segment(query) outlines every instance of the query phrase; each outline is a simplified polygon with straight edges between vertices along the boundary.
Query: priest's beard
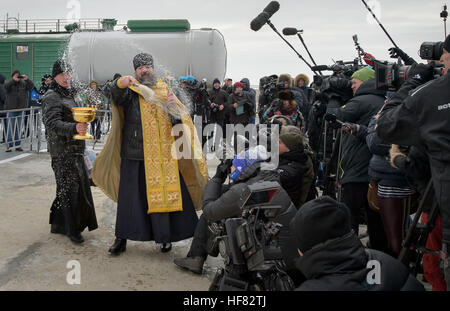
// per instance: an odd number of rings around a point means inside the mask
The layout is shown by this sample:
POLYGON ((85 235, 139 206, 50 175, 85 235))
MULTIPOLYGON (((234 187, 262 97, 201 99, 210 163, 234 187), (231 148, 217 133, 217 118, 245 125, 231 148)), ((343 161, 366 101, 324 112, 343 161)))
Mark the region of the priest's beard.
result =
POLYGON ((153 73, 145 72, 140 75, 136 74, 136 78, 140 83, 151 87, 151 86, 155 86, 157 81, 155 76, 153 73))

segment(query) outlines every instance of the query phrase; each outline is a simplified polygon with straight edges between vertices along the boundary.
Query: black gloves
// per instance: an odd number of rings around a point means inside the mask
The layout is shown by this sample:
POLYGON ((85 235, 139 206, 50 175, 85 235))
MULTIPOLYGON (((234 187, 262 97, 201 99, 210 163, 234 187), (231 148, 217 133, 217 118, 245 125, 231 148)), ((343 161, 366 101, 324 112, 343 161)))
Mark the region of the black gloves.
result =
POLYGON ((436 65, 434 62, 432 62, 428 64, 416 64, 412 65, 410 70, 408 74, 408 78, 413 78, 425 83, 433 79, 434 77, 434 69, 436 65))
POLYGON ((224 182, 228 175, 229 175, 232 164, 233 159, 225 159, 227 160, 223 160, 218 166, 216 170, 216 174, 215 174, 214 178, 219 178, 224 182))
POLYGON ((393 47, 388 50, 391 58, 400 58, 404 61, 406 65, 411 65, 416 64, 416 62, 413 58, 409 57, 406 53, 399 48, 393 47))

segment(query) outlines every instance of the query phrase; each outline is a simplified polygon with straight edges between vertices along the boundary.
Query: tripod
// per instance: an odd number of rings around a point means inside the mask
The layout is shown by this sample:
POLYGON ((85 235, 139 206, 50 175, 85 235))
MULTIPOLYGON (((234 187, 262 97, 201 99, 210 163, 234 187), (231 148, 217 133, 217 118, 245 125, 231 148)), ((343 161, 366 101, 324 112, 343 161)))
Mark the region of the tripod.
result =
POLYGON ((426 202, 433 199, 432 194, 433 184, 431 179, 427 186, 424 194, 420 202, 416 213, 405 239, 402 244, 402 248, 399 255, 398 259, 410 269, 413 275, 416 276, 420 266, 422 258, 425 253, 441 257, 441 253, 438 251, 433 251, 426 248, 426 244, 428 236, 433 229, 439 212, 437 202, 433 201, 427 222, 424 224, 420 224, 419 221, 424 209, 424 206, 426 202))

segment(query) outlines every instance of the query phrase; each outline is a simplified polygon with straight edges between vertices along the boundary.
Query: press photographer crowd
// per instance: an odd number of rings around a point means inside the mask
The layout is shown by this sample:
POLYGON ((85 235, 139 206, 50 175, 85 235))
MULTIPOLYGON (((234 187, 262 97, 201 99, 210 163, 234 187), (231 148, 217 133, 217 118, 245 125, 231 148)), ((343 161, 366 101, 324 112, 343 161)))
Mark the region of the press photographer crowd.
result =
POLYGON ((330 66, 317 65, 298 29, 285 27, 282 34, 299 36, 313 64, 308 63, 281 35, 269 19, 279 8, 278 2, 272 1, 250 25, 255 32, 267 23, 309 67, 315 75, 279 73, 261 77, 258 90, 253 89, 248 78, 209 81, 193 76, 178 77, 175 86, 155 74, 155 57, 145 52, 137 54, 132 61, 134 76, 117 74, 103 86, 94 81, 85 87, 81 103, 70 81, 73 68, 62 58, 54 63, 52 73, 44 76, 39 91, 27 76, 15 70, 8 82, 0 75, 0 115, 6 152, 23 151, 20 137, 26 136, 26 126, 17 131, 31 117, 15 110, 41 106, 52 168, 55 173, 57 192, 50 213, 51 233, 67 235, 73 243, 82 244, 84 229, 95 230, 98 225, 90 186, 96 186, 117 204, 115 239, 109 251, 111 257, 126 253, 127 240, 157 242, 162 253, 171 251, 173 242, 193 238, 186 256, 175 258, 174 265, 182 273, 202 274, 208 256, 221 257, 224 266, 219 267, 210 287, 210 291, 424 291, 427 282, 434 292, 450 289, 450 125, 450 35, 442 42, 425 42, 419 46, 421 62, 409 56, 389 38, 394 46, 388 50, 393 60, 379 59, 364 50, 354 35, 357 57, 350 61, 338 61, 330 66), (180 125, 196 134, 188 139, 189 150, 199 157, 175 159, 171 148, 178 139, 171 133, 180 125), (95 159, 92 174, 85 169, 85 140, 73 135, 85 135, 90 127, 94 140, 106 143, 95 159), (74 117, 73 107, 84 108, 95 107, 98 111, 90 126, 74 117), (220 161, 213 176, 208 176, 205 155, 215 152, 220 161), (248 126, 244 135, 229 131, 230 126, 248 126), (266 168, 276 154, 276 167, 266 168), (214 130, 204 135, 204 129, 211 126, 214 130), (238 141, 243 142, 244 150, 238 149, 238 141))

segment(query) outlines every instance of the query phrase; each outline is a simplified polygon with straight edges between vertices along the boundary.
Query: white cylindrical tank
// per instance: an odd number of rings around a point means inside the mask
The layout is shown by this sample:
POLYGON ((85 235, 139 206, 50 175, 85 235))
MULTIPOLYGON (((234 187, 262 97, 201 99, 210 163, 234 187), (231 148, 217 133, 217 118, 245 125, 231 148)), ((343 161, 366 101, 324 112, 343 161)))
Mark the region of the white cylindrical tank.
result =
POLYGON ((101 84, 112 79, 115 73, 123 75, 133 74, 134 70, 132 61, 134 56, 141 52, 148 52, 153 56, 156 70, 164 69, 171 73, 174 78, 181 76, 192 75, 199 81, 206 77, 209 85, 216 78, 222 81, 225 77, 227 56, 226 46, 223 36, 217 29, 196 29, 183 32, 153 32, 143 33, 119 31, 113 32, 79 32, 73 34, 68 44, 67 57, 73 68, 74 78, 86 83, 93 80, 101 84))

